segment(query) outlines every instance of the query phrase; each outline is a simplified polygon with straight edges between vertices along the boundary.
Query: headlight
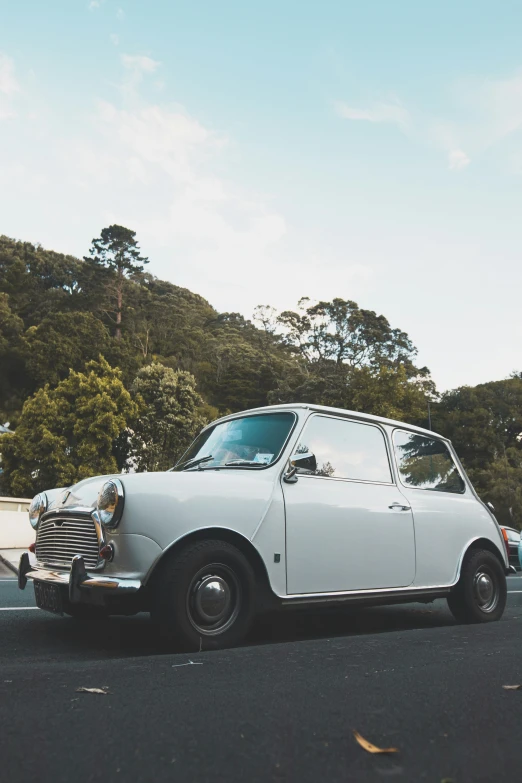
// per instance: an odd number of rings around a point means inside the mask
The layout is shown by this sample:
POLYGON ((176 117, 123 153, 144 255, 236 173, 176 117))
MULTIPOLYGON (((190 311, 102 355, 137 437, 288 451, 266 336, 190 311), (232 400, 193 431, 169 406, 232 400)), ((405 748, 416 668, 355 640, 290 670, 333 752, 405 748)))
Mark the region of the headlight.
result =
POLYGON ((45 493, 39 493, 32 500, 29 510, 29 520, 33 528, 36 529, 40 520, 41 516, 47 509, 48 501, 45 493))
POLYGON ((124 501, 124 496, 123 485, 119 479, 111 479, 103 485, 98 496, 97 503, 97 508, 99 519, 106 527, 115 528, 118 524, 122 516, 124 501))

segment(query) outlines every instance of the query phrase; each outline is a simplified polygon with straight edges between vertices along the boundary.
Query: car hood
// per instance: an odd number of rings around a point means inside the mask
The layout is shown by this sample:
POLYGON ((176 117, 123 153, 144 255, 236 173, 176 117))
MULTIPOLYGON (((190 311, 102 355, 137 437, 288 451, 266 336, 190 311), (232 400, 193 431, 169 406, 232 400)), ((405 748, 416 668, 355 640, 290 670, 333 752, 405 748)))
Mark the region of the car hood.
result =
POLYGON ((232 485, 249 485, 253 482, 258 485, 259 478, 263 484, 263 479, 273 481, 273 476, 269 480, 268 470, 250 470, 228 469, 226 470, 195 470, 176 472, 169 471, 97 476, 83 480, 68 488, 63 488, 47 491, 49 510, 83 508, 95 509, 98 495, 104 483, 113 478, 117 478, 122 482, 126 496, 137 495, 180 494, 185 496, 187 491, 191 494, 205 493, 218 484, 221 488, 230 490, 232 485))

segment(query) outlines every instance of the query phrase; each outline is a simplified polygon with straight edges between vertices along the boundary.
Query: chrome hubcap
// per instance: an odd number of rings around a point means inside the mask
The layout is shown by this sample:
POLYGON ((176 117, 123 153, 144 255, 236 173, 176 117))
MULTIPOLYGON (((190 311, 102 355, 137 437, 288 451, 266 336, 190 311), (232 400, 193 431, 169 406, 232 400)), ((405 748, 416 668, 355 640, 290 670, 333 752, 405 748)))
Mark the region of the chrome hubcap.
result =
POLYGON ((476 573, 474 579, 474 592, 477 603, 483 612, 491 612, 496 608, 499 597, 497 584, 492 574, 486 569, 482 567, 476 573))
POLYGON ((222 564, 213 564, 200 569, 192 580, 187 595, 187 613, 192 626, 202 635, 216 635, 222 633, 233 624, 239 612, 241 601, 241 589, 239 581, 232 569, 222 564))
POLYGON ((226 614, 230 605, 231 597, 231 591, 226 581, 220 577, 214 576, 210 576, 204 578, 196 587, 194 597, 194 605, 199 616, 209 622, 215 622, 226 614))

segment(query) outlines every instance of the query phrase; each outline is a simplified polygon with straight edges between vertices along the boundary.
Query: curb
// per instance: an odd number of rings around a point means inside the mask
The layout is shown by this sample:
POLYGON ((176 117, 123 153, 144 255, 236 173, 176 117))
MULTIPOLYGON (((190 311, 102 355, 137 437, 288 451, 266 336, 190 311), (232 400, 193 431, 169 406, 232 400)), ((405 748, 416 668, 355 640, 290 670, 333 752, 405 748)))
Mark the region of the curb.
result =
POLYGON ((9 561, 3 557, 0 552, 0 562, 1 562, 17 576, 18 576, 18 569, 9 561))

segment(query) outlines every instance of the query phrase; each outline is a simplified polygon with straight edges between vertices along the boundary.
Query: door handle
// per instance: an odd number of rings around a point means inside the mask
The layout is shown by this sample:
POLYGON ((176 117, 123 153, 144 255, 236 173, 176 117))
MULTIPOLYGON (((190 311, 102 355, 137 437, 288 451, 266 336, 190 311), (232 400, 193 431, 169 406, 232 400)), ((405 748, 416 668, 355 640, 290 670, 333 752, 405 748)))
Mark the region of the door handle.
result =
POLYGON ((398 503, 393 503, 388 507, 392 510, 408 511, 411 510, 411 506, 405 505, 398 503))

